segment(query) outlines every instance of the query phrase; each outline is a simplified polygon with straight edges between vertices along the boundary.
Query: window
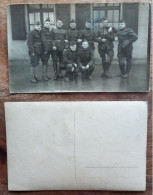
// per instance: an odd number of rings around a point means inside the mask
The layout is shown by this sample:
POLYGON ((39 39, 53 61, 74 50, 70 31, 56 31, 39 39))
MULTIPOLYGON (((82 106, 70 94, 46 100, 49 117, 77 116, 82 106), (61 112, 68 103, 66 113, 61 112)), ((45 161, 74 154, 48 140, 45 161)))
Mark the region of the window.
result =
POLYGON ((28 5, 28 9, 29 25, 29 29, 30 31, 34 29, 34 26, 37 21, 41 22, 42 26, 44 22, 47 18, 50 18, 51 24, 52 25, 56 24, 55 23, 54 10, 54 5, 52 4, 30 4, 28 5))
POLYGON ((93 24, 95 28, 101 28, 102 26, 102 18, 106 17, 109 21, 110 25, 118 29, 118 25, 120 18, 120 4, 118 3, 96 3, 94 4, 93 5, 93 24))

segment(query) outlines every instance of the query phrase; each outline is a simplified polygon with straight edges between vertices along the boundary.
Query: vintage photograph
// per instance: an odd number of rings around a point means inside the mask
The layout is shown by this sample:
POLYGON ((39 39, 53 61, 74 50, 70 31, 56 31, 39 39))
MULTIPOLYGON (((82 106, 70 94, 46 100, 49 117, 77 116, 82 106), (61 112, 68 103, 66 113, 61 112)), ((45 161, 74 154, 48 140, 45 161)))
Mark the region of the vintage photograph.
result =
POLYGON ((83 4, 21 4, 8 6, 7 23, 8 45, 9 81, 10 89, 10 93, 54 93, 77 92, 144 92, 149 91, 150 59, 150 19, 149 15, 150 9, 149 3, 87 3, 83 4))

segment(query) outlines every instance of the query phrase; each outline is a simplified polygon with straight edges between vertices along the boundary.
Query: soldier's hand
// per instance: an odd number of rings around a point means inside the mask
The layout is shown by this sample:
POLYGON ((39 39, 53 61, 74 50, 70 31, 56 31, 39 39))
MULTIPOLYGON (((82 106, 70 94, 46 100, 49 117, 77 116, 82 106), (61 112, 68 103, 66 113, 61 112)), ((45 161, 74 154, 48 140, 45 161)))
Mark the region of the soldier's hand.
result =
POLYGON ((36 53, 32 53, 31 56, 34 56, 35 54, 36 53))
POLYGON ((72 67, 71 71, 73 72, 74 71, 74 67, 72 67))
POLYGON ((106 39, 104 38, 103 37, 102 42, 106 42, 106 39))
POLYGON ((67 43, 70 41, 66 40, 64 41, 67 43))
POLYGON ((108 30, 109 34, 110 33, 112 32, 112 28, 111 26, 108 30))
POLYGON ((77 64, 74 64, 75 67, 77 67, 77 64))
POLYGON ((90 68, 89 67, 88 63, 86 66, 86 69, 90 68))
POLYGON ((46 55, 47 53, 45 50, 44 54, 46 55))
POLYGON ((83 71, 85 69, 87 68, 84 66, 82 66, 83 71))
POLYGON ((77 39, 78 44, 79 43, 82 42, 82 39, 77 39))
POLYGON ((52 50, 57 50, 57 47, 55 46, 51 47, 54 49, 52 50))

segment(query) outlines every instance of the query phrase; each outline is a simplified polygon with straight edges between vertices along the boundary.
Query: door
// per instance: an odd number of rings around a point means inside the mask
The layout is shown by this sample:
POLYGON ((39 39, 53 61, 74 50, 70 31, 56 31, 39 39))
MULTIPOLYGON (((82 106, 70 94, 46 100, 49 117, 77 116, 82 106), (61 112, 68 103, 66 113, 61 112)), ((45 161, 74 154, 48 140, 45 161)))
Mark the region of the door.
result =
POLYGON ((132 28, 138 35, 138 3, 123 3, 123 19, 126 21, 127 27, 132 28))
POLYGON ((90 15, 91 17, 90 12, 90 8, 91 4, 76 4, 76 18, 77 28, 79 29, 83 29, 85 28, 85 24, 86 20, 90 20, 91 19, 90 15))
POLYGON ((70 4, 56 4, 56 21, 57 21, 59 17, 63 22, 63 27, 64 29, 68 29, 69 28, 70 18, 70 4))

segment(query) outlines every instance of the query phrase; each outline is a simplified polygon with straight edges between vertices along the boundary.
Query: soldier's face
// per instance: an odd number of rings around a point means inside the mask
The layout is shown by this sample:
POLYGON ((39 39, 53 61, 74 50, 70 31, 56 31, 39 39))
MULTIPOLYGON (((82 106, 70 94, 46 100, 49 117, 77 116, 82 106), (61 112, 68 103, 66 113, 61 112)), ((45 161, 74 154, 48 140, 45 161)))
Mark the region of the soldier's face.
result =
POLYGON ((119 23, 119 28, 120 30, 125 28, 126 26, 126 24, 124 23, 119 23))
POLYGON ((86 28, 91 28, 91 23, 90 22, 86 22, 85 25, 86 28))
POLYGON ((86 49, 90 46, 89 45, 88 42, 83 42, 82 45, 83 48, 86 49))
POLYGON ((57 27, 60 28, 63 26, 63 22, 59 20, 57 22, 57 27))
POLYGON ((40 33, 41 29, 41 25, 35 25, 35 29, 39 31, 40 33))
POLYGON ((48 21, 47 20, 44 24, 45 29, 46 28, 50 28, 50 22, 48 21))
POLYGON ((71 29, 75 29, 76 27, 76 23, 70 23, 70 27, 71 29))
POLYGON ((103 22, 103 27, 106 27, 104 28, 108 27, 108 21, 106 20, 104 21, 103 22))
POLYGON ((76 47, 77 49, 76 45, 72 45, 71 47, 70 45, 70 48, 72 51, 76 51, 76 47))

